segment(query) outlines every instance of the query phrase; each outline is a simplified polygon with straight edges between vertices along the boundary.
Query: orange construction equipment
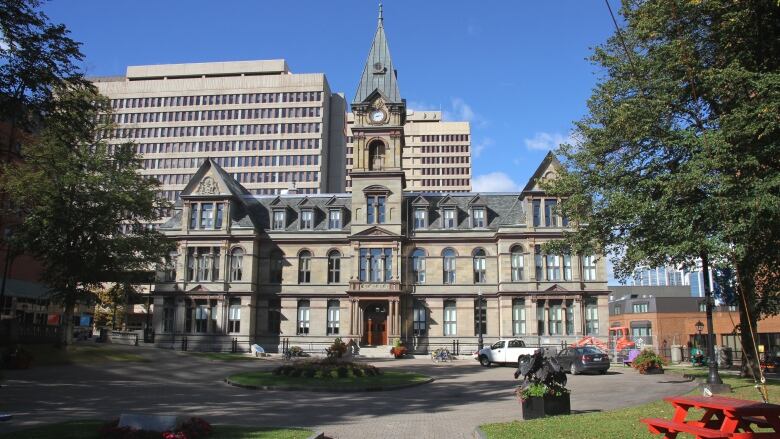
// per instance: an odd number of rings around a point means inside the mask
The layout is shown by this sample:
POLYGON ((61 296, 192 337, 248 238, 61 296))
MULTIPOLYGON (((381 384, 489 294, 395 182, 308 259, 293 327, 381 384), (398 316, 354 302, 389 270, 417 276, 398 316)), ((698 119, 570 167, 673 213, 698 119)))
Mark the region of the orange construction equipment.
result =
MULTIPOLYGON (((613 341, 617 352, 627 349, 635 347, 635 343, 628 339, 628 327, 613 327, 609 329, 609 339, 613 341)), ((595 346, 605 352, 608 352, 608 348, 607 344, 591 336, 586 336, 571 345, 572 347, 595 346)))

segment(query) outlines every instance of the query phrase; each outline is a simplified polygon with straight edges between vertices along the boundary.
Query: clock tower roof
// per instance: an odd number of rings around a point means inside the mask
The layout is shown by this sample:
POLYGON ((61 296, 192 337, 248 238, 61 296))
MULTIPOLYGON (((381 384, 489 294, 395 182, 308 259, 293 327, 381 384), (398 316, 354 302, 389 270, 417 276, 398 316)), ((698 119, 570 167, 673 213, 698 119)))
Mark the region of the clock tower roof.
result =
POLYGON ((377 90, 387 103, 402 103, 397 82, 397 75, 391 57, 383 25, 382 6, 380 2, 377 28, 372 43, 362 74, 360 82, 352 103, 359 104, 367 101, 377 90))

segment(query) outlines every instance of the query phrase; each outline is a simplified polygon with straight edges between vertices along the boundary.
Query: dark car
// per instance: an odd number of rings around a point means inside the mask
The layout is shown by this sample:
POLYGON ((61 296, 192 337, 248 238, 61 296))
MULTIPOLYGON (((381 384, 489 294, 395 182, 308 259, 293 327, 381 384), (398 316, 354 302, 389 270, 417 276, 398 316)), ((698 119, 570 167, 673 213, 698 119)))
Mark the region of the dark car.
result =
POLYGON ((562 369, 570 371, 574 375, 584 372, 589 371, 597 372, 601 374, 605 374, 610 366, 609 356, 597 348, 585 346, 587 347, 571 347, 565 348, 557 354, 557 359, 562 369))

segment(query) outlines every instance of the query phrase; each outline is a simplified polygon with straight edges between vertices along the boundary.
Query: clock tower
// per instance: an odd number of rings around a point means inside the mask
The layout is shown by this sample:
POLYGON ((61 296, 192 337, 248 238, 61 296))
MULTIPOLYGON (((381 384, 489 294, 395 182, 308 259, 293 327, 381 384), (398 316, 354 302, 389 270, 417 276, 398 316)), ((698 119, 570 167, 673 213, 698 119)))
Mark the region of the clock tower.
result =
POLYGON ((402 159, 404 144, 404 125, 406 117, 406 102, 400 95, 397 80, 397 74, 391 57, 383 24, 382 7, 380 3, 377 28, 372 43, 351 108, 355 119, 352 127, 353 143, 353 167, 351 172, 353 203, 355 210, 353 234, 375 225, 399 235, 402 230, 402 203, 405 181, 402 159), (377 196, 381 196, 383 216, 380 224, 376 204, 377 196))

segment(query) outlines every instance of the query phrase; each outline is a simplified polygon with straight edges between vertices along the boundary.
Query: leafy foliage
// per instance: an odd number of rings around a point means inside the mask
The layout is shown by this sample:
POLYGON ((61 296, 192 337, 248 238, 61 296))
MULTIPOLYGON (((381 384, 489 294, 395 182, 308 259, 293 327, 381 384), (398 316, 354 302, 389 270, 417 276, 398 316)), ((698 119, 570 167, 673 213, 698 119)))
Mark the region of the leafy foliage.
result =
POLYGON ((636 369, 641 373, 647 373, 647 371, 654 369, 663 369, 663 367, 666 363, 665 359, 657 354, 651 349, 644 349, 632 362, 631 366, 636 369))
POLYGON ((549 395, 552 396, 559 396, 570 393, 566 387, 567 379, 565 373, 560 367, 557 361, 554 357, 545 357, 542 349, 537 349, 532 356, 522 356, 518 369, 514 374, 515 378, 522 377, 523 380, 516 390, 517 396, 524 400, 532 397, 549 395))

